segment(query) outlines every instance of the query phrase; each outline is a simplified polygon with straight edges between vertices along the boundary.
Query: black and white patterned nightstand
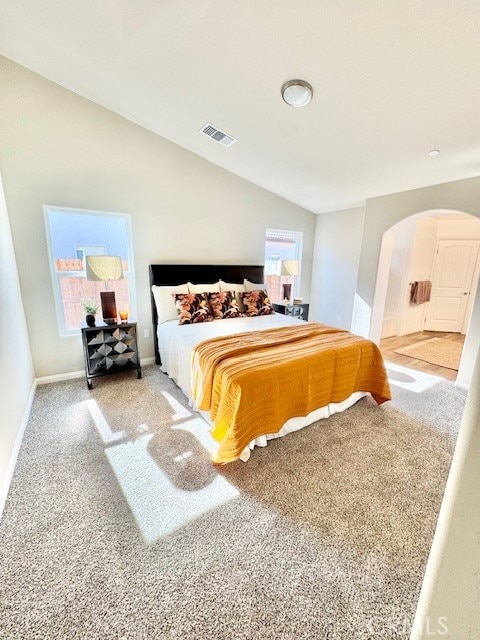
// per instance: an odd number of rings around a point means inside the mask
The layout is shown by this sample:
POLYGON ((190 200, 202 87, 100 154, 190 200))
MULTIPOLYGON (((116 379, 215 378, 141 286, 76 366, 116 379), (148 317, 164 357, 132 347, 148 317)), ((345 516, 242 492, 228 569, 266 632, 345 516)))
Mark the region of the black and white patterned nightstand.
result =
POLYGON ((117 324, 102 324, 92 327, 81 327, 84 352, 86 377, 88 389, 92 389, 92 378, 105 375, 109 375, 134 368, 137 372, 137 378, 142 378, 138 347, 136 323, 128 322, 117 324))

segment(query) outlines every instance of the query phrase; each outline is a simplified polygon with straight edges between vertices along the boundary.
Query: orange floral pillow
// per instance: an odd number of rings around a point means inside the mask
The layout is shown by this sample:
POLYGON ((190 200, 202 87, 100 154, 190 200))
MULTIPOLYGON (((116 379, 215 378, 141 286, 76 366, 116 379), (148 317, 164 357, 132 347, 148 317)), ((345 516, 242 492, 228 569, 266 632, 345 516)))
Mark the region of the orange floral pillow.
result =
POLYGON ((251 317, 261 315, 270 315, 274 313, 274 311, 269 299, 267 292, 264 290, 256 290, 247 292, 242 295, 242 299, 246 315, 251 317))
POLYGON ((172 294, 174 299, 178 317, 180 325, 212 321, 213 317, 207 298, 206 294, 178 293, 180 294, 172 294))
POLYGON ((240 317, 243 315, 240 311, 238 302, 234 292, 226 291, 221 292, 206 293, 213 315, 213 319, 224 319, 240 317))

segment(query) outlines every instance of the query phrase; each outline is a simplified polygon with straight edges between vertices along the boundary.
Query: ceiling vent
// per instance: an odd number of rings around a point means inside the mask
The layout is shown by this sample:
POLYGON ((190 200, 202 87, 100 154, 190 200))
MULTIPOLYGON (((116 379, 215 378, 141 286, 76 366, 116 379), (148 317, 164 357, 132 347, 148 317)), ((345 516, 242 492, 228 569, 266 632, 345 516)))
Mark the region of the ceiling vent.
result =
POLYGON ((226 147, 229 147, 235 143, 238 140, 215 127, 212 124, 208 123, 200 130, 200 132, 226 147))

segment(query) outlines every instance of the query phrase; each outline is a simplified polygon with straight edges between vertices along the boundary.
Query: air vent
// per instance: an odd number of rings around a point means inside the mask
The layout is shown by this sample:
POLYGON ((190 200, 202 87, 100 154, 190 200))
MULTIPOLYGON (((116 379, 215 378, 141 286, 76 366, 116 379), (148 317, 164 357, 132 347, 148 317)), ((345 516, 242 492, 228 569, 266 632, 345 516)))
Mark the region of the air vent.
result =
POLYGON ((235 143, 238 140, 215 127, 212 124, 208 123, 200 130, 200 132, 226 147, 229 147, 235 143))

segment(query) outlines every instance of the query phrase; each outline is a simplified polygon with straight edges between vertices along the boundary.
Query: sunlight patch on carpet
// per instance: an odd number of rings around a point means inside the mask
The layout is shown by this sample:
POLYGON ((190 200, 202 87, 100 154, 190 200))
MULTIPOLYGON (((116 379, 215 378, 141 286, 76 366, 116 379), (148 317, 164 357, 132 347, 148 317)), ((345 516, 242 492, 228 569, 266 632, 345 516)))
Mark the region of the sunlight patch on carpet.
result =
POLYGON ((443 379, 439 377, 402 366, 386 361, 385 364, 390 385, 391 384, 409 390, 416 393, 421 393, 441 382, 443 379))
POLYGON ((145 423, 137 425, 133 431, 112 431, 96 400, 90 399, 85 402, 99 434, 106 446, 105 454, 111 466, 144 540, 148 546, 181 528, 204 514, 217 508, 236 497, 239 492, 222 476, 217 473, 209 458, 217 445, 211 436, 206 422, 199 416, 181 423, 177 421, 193 415, 169 393, 161 392, 175 411, 171 418, 177 424, 167 425, 153 433, 145 423))
POLYGON ((167 536, 206 513, 219 507, 237 496, 239 492, 222 476, 217 473, 210 458, 217 445, 210 435, 207 423, 199 416, 179 423, 178 421, 192 416, 191 412, 180 404, 167 392, 162 392, 174 411, 171 419, 176 422, 152 433, 147 424, 143 423, 128 431, 113 431, 96 401, 92 399, 85 401, 96 428, 106 447, 105 453, 145 542, 149 546, 159 539, 167 536))
MULTIPOLYGON (((213 465, 207 466, 202 459, 203 474, 195 474, 195 480, 191 476, 191 470, 199 461, 198 441, 185 449, 168 446, 162 451, 163 459, 155 459, 151 449, 153 434, 147 434, 134 441, 111 446, 105 450, 105 454, 113 470, 146 544, 150 545, 158 540, 167 536, 206 513, 219 507, 237 496, 240 492, 215 471, 213 465)), ((205 424, 201 418, 193 418, 187 425, 194 432, 197 421, 203 423, 200 428, 205 429, 205 424)))

